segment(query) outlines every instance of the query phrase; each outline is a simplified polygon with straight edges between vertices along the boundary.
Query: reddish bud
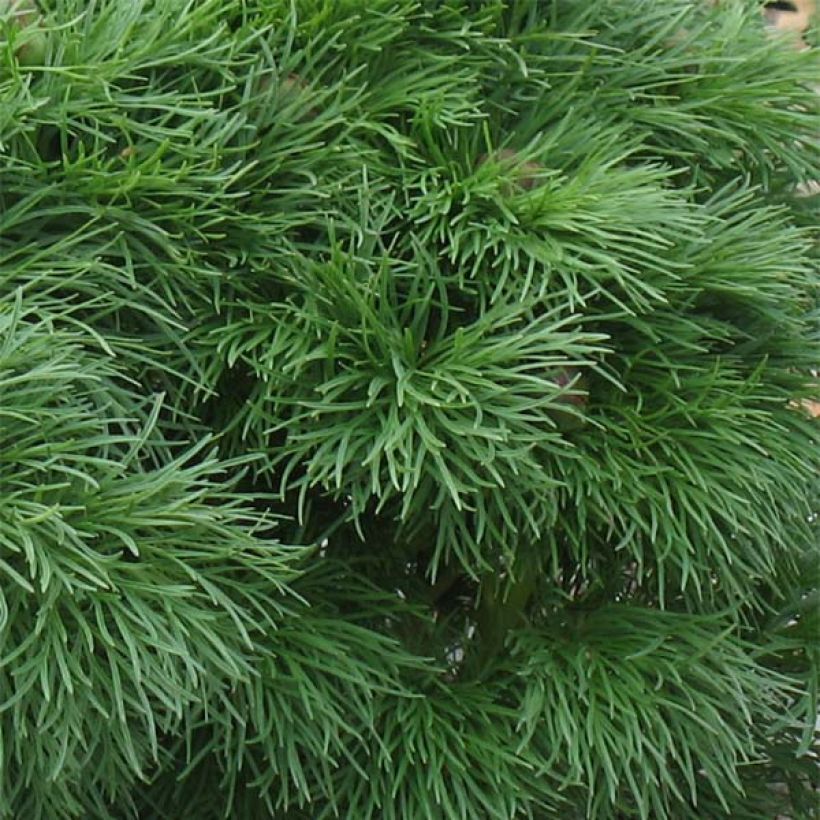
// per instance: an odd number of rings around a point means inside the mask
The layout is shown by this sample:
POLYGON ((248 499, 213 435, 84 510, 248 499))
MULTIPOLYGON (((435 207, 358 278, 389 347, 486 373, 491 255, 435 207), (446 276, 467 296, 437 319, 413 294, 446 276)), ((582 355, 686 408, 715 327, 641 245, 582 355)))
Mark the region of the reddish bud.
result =
POLYGON ((505 166, 514 168, 516 175, 516 182, 522 189, 529 190, 537 186, 539 179, 539 175, 543 168, 539 163, 529 161, 521 162, 518 152, 511 149, 502 149, 490 154, 483 154, 478 161, 478 167, 488 162, 494 162, 505 166))
POLYGON ((549 372, 548 377, 550 381, 554 383, 560 392, 556 398, 556 403, 573 409, 565 411, 557 408, 550 414, 560 431, 568 431, 582 427, 585 423, 583 412, 587 407, 589 399, 587 393, 588 382, 582 371, 575 367, 569 366, 555 369, 549 372))
POLYGON ((31 0, 0 0, 0 18, 4 19, 18 31, 19 44, 16 50, 15 55, 21 65, 28 66, 43 63, 47 52, 48 41, 45 33, 41 28, 42 17, 36 3, 31 0))

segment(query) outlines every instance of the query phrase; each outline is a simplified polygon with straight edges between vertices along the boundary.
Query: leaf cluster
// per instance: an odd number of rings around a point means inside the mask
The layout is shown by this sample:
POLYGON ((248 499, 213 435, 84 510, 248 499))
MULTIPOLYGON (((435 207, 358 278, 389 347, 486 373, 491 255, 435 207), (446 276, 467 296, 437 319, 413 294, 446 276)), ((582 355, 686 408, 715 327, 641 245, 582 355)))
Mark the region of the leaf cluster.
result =
POLYGON ((186 817, 650 818, 810 816, 816 804, 818 436, 802 405, 816 393, 817 332, 816 200, 800 193, 819 174, 814 52, 787 51, 766 35, 756 2, 416 0, 204 0, 43 0, 25 25, 0 2, 0 817, 186 817))

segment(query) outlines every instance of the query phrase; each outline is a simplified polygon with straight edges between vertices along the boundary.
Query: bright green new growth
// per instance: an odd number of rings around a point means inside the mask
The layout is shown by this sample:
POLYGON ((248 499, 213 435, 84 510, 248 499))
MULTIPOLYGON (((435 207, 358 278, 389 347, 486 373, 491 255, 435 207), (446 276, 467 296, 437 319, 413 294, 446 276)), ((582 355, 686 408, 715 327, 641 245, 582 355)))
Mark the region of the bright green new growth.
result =
POLYGON ((0 818, 494 818, 809 819, 817 808, 815 726, 820 648, 816 427, 802 410, 818 360, 815 199, 798 195, 799 184, 820 178, 815 53, 786 50, 766 36, 756 2, 361 0, 103 0, 0 4, 0 818))

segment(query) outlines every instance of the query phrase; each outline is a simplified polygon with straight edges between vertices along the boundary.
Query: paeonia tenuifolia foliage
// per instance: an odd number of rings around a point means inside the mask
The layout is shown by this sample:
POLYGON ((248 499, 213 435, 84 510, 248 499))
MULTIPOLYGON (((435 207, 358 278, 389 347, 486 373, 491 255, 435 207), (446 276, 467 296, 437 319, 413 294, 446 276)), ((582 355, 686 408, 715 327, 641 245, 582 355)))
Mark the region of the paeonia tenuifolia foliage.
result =
POLYGON ((817 426, 806 411, 818 362, 816 228, 817 58, 770 36, 759 3, 626 0, 185 0, 5 0, 0 18, 0 817, 21 820, 62 818, 454 820, 530 818, 668 820, 810 818, 815 810, 818 639, 817 426))

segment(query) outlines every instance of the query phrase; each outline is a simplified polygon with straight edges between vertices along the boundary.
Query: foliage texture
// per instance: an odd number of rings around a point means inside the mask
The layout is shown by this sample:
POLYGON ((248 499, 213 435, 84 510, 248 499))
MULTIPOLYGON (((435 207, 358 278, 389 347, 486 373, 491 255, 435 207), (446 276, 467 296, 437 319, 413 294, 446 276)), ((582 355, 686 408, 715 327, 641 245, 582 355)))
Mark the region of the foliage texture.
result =
POLYGON ((815 51, 787 49, 766 34, 759 2, 590 0, 0 0, 0 817, 20 820, 246 818, 678 820, 816 816, 818 791, 816 726, 820 640, 816 426, 803 410, 820 356, 814 198, 804 186, 820 177, 815 51))

